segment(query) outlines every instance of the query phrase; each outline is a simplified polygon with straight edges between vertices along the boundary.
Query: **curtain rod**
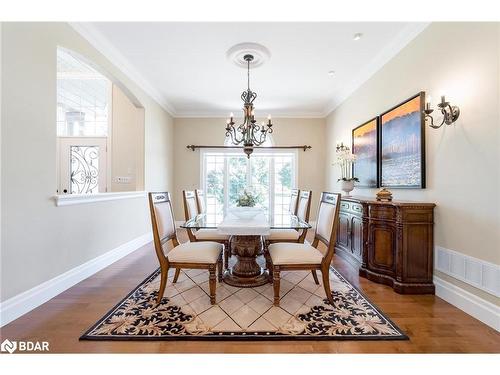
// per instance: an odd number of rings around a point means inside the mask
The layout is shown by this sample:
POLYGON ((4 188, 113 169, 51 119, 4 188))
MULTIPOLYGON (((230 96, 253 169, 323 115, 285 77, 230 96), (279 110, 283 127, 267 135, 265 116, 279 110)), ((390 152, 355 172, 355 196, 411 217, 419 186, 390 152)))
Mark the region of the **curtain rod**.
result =
MULTIPOLYGON (((311 146, 307 145, 299 145, 297 146, 261 146, 255 147, 253 148, 257 150, 260 149, 302 149, 303 151, 307 151, 307 150, 312 148, 311 146)), ((195 149, 209 148, 214 149, 242 149, 245 147, 241 146, 218 146, 196 145, 187 145, 186 147, 191 150, 195 152, 195 149)))

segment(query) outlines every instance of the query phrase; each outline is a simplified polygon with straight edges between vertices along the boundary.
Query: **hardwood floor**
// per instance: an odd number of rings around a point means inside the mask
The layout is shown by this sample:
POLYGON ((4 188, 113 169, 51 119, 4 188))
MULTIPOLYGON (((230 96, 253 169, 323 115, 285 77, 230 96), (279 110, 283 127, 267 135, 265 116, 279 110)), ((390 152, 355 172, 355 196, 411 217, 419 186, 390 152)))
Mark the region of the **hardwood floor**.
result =
MULTIPOLYGON (((147 245, 66 291, 34 310, 0 329, 1 342, 6 338, 17 340, 49 341, 51 353, 69 352, 74 353, 105 353, 109 352, 128 353, 282 353, 372 353, 500 353, 500 334, 494 330, 437 297, 430 295, 399 295, 390 288, 359 278, 355 269, 340 257, 334 257, 333 263, 337 270, 362 292, 385 313, 410 337, 410 341, 339 341, 219 342, 206 342, 186 341, 174 342, 78 341, 79 336, 125 296, 132 289, 159 266, 151 244, 147 245)), ((186 241, 185 233, 180 233, 180 240, 186 241)))

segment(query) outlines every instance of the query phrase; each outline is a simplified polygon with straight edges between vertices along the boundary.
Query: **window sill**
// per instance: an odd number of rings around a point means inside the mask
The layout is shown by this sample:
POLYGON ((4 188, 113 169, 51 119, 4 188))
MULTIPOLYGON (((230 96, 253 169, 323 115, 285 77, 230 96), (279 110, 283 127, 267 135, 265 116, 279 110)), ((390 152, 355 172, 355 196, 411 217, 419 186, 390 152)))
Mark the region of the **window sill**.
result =
POLYGON ((129 192, 112 192, 108 193, 86 194, 77 194, 55 195, 53 198, 55 202, 56 206, 62 206, 82 204, 92 203, 104 201, 108 201, 124 199, 142 198, 146 197, 146 191, 131 191, 129 192))

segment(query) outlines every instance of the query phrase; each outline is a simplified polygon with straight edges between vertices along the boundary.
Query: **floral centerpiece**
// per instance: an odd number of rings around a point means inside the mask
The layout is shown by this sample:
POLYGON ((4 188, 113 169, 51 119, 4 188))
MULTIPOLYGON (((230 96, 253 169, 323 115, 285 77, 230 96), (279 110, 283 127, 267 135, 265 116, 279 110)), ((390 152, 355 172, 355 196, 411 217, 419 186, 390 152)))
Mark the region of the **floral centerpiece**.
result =
POLYGON ((239 196, 236 203, 237 207, 255 207, 255 206, 258 202, 259 198, 258 194, 256 194, 253 192, 246 189, 244 189, 244 190, 239 196))
POLYGON ((341 174, 341 178, 337 179, 341 182, 341 190, 345 192, 348 197, 349 193, 354 189, 354 182, 358 182, 360 180, 353 175, 353 166, 356 160, 356 155, 352 154, 349 148, 345 147, 344 149, 337 151, 337 159, 334 164, 340 167, 341 174))
POLYGON ((233 214, 242 219, 251 219, 263 211, 261 208, 256 207, 257 204, 261 202, 261 198, 259 194, 258 194, 252 190, 244 189, 242 193, 240 193, 236 201, 236 207, 231 210, 233 214))

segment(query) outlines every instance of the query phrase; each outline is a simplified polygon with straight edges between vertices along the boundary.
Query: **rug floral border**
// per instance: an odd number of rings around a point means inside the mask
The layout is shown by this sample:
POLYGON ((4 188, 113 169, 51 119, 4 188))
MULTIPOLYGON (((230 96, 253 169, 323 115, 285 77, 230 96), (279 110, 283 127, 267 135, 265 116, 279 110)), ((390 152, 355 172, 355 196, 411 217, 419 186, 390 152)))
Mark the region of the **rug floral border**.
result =
POLYGON ((348 334, 338 335, 296 335, 262 331, 260 332, 220 332, 212 334, 196 335, 134 336, 114 335, 98 336, 89 334, 106 319, 124 302, 146 283, 156 277, 160 269, 158 268, 147 277, 115 305, 94 324, 81 335, 79 340, 87 341, 219 341, 293 341, 344 341, 348 340, 355 341, 398 341, 410 339, 389 317, 362 292, 354 285, 350 282, 337 270, 333 267, 330 267, 334 272, 346 282, 364 298, 366 302, 382 316, 400 335, 385 336, 365 335, 361 334, 353 335, 348 334))

